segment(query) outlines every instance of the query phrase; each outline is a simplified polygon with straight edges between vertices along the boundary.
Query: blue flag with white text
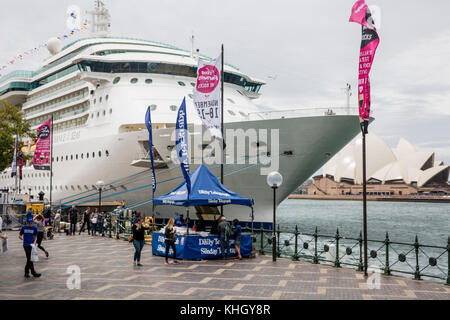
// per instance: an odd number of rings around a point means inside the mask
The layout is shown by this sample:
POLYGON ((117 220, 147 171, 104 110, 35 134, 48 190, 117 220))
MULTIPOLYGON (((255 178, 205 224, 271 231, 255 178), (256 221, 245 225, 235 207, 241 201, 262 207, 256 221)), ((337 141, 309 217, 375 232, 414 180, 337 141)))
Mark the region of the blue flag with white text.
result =
POLYGON ((185 96, 179 109, 177 114, 176 125, 176 149, 180 163, 181 169, 186 182, 187 189, 189 194, 191 190, 191 183, 189 173, 189 163, 188 135, 187 118, 186 111, 185 96))
POLYGON ((152 173, 152 187, 153 197, 156 190, 156 179, 154 165, 153 151, 152 144, 152 130, 151 115, 150 106, 149 106, 146 112, 145 121, 145 123, 149 132, 149 151, 151 163, 152 173))

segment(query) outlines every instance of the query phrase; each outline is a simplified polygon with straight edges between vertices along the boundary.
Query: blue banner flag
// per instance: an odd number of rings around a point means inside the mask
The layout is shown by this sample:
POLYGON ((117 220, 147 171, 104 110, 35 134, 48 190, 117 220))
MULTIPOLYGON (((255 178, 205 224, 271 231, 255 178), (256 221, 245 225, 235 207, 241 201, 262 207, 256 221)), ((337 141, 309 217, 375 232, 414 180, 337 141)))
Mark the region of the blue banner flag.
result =
POLYGON ((151 163, 152 173, 152 187, 153 197, 156 190, 156 179, 154 165, 153 151, 152 144, 152 130, 151 115, 150 106, 149 106, 146 112, 145 121, 145 123, 149 132, 149 151, 151 163))
POLYGON ((180 163, 181 169, 186 182, 186 185, 188 193, 189 194, 191 190, 191 183, 189 173, 189 163, 188 140, 188 135, 187 118, 186 111, 185 96, 179 109, 177 114, 176 125, 176 149, 180 163))

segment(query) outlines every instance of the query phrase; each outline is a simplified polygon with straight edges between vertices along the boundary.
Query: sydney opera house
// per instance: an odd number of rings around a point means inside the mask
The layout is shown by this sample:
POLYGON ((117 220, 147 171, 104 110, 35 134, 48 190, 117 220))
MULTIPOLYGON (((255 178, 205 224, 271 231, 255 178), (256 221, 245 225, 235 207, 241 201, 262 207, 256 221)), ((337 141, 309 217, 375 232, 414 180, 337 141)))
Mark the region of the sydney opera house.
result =
MULTIPOLYGON (((368 195, 386 196, 433 195, 443 195, 450 194, 450 186, 448 182, 450 167, 441 161, 436 161, 434 152, 426 152, 418 151, 413 145, 403 138, 400 139, 396 148, 392 149, 380 138, 373 133, 369 133, 366 137, 366 149, 367 167, 366 171, 368 195)), ((325 164, 322 175, 314 176, 312 185, 308 189, 308 195, 357 195, 362 194, 362 141, 361 136, 355 142, 348 145, 325 164)))

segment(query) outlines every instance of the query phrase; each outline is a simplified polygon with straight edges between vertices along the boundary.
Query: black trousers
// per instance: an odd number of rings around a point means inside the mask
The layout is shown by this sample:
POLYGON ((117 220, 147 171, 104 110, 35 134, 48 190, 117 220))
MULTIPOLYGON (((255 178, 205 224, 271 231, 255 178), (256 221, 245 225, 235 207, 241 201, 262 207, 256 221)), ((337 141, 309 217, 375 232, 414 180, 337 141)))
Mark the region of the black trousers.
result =
POLYGON ((29 274, 31 270, 31 274, 34 275, 36 274, 36 271, 35 271, 33 262, 31 260, 31 255, 32 247, 30 246, 25 246, 24 248, 26 256, 27 261, 25 267, 25 274, 29 274))
POLYGON ((38 248, 45 252, 45 248, 41 246, 42 241, 44 236, 44 232, 38 232, 37 238, 37 242, 38 248))
POLYGON ((80 234, 82 233, 80 232, 84 232, 84 227, 87 226, 88 233, 90 236, 91 230, 91 224, 89 219, 85 220, 84 221, 80 229, 79 235, 80 234))
POLYGON ((168 260, 168 259, 170 247, 172 247, 173 251, 173 259, 176 259, 176 250, 175 241, 167 241, 166 239, 165 243, 166 245, 165 258, 167 262, 168 260))
POLYGON ((77 221, 71 221, 70 224, 70 229, 71 235, 75 235, 76 231, 76 227, 77 221))

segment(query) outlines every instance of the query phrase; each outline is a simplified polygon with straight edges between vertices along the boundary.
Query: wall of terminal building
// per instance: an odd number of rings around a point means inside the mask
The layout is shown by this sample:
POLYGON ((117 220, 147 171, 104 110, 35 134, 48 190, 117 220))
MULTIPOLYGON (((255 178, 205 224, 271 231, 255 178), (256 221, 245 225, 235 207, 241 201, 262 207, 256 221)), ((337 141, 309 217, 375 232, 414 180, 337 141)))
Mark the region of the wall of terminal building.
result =
MULTIPOLYGON (((390 196, 403 196, 425 194, 450 194, 450 186, 447 184, 438 184, 436 185, 432 184, 419 188, 413 185, 407 184, 403 182, 389 183, 382 184, 380 183, 374 183, 369 181, 367 184, 367 195, 390 196)), ((360 184, 353 184, 350 180, 349 182, 343 181, 335 181, 333 177, 329 176, 324 177, 322 176, 317 176, 313 178, 313 183, 308 188, 308 195, 361 195, 363 186, 360 184)))

